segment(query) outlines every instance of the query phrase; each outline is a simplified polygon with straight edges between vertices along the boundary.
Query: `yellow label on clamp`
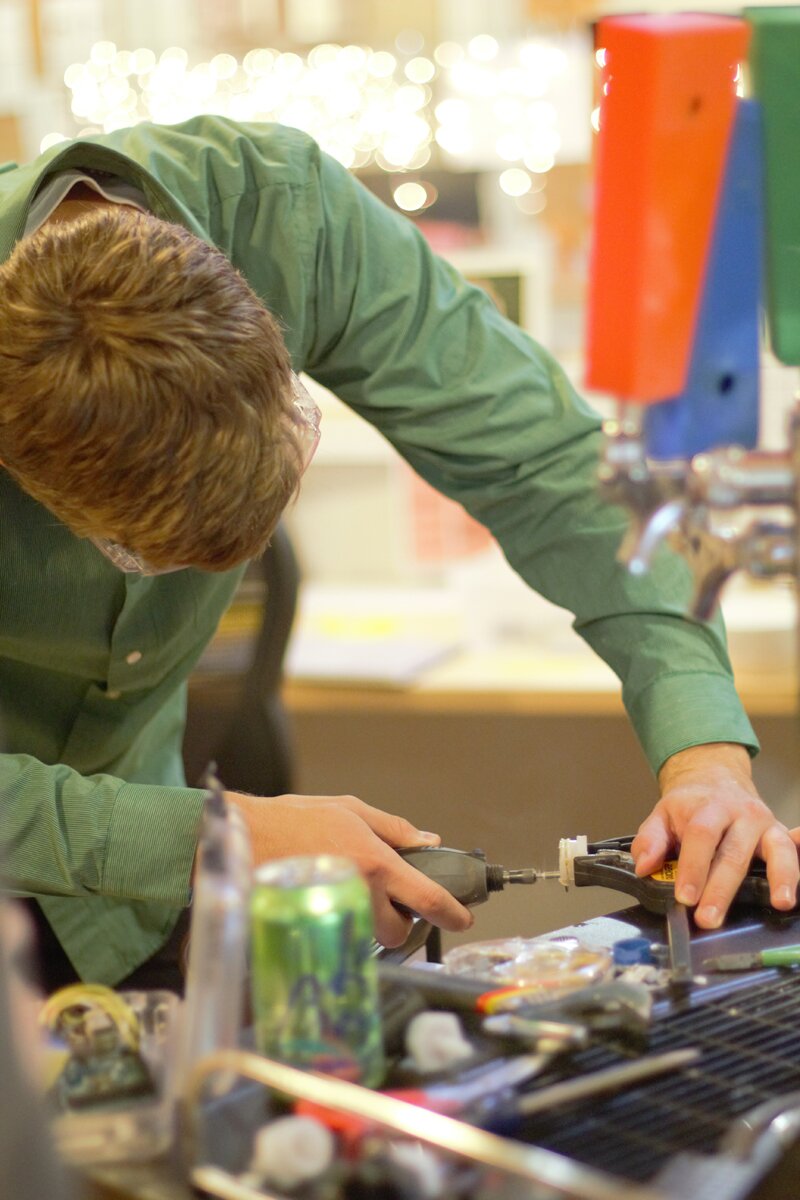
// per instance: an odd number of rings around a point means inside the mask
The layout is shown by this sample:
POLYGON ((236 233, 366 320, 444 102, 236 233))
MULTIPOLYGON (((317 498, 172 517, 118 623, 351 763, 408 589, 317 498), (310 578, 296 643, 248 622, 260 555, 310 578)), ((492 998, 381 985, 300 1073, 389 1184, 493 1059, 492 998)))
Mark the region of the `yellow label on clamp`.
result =
POLYGON ((678 860, 669 860, 664 862, 660 870, 652 874, 650 878, 659 882, 675 883, 677 878, 678 860))

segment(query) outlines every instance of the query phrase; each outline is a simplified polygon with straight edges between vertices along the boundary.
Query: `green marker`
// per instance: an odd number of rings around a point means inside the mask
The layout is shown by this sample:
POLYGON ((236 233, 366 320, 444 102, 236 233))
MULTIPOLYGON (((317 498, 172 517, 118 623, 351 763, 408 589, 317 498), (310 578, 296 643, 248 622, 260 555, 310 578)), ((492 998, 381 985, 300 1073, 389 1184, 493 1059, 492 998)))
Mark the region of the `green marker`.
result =
POLYGON ((753 953, 732 953, 705 960, 703 966, 707 972, 732 972, 766 968, 800 966, 800 944, 769 949, 753 953))

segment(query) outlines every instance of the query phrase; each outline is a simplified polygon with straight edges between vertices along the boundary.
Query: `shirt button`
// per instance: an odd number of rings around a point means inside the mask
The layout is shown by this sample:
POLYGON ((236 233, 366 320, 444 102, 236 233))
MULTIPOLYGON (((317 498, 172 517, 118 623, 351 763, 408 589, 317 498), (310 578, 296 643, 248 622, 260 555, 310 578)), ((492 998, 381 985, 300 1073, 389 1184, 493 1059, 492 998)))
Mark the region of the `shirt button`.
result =
POLYGON ((117 690, 111 690, 106 693, 108 700, 115 700, 121 697, 121 691, 117 690))
POLYGON ((142 657, 142 652, 137 650, 133 651, 126 656, 126 662, 131 665, 132 665, 140 661, 142 657))

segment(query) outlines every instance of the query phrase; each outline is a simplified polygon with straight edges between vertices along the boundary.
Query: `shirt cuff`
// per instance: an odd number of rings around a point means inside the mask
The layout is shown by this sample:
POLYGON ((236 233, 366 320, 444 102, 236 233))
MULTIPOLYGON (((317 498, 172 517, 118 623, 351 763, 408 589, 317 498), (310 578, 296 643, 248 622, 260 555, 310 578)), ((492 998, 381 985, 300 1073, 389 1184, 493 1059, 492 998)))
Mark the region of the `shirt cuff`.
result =
POLYGON ((624 697, 626 708, 650 764, 656 774, 668 757, 692 746, 713 743, 736 743, 744 745, 753 756, 758 752, 759 742, 742 706, 730 676, 700 672, 674 672, 662 676, 634 698, 624 697))
POLYGON ((199 789, 123 784, 116 797, 109 825, 102 890, 107 895, 130 899, 161 902, 173 906, 187 906, 191 897, 191 877, 203 810, 204 792, 199 789))

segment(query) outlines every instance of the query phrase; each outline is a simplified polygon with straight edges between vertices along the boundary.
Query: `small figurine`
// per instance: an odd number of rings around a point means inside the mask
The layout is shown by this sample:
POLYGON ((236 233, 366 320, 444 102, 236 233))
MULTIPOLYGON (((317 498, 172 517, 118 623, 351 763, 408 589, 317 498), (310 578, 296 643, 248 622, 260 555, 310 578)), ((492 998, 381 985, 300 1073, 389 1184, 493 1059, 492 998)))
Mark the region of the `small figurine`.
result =
POLYGON ((81 1109, 154 1094, 155 1086, 152 1076, 139 1051, 138 1023, 134 1013, 121 997, 110 989, 94 986, 75 985, 55 993, 45 1005, 41 1018, 55 1040, 63 1044, 67 1054, 66 1062, 51 1088, 51 1096, 60 1109, 81 1109))

